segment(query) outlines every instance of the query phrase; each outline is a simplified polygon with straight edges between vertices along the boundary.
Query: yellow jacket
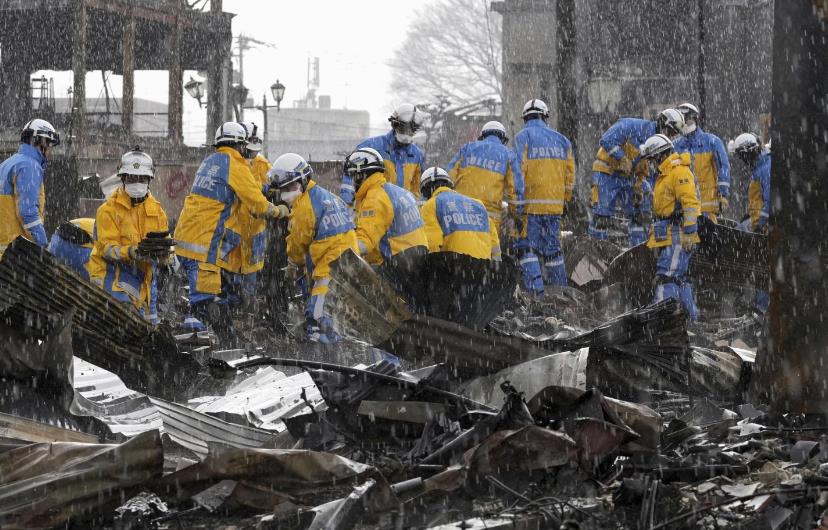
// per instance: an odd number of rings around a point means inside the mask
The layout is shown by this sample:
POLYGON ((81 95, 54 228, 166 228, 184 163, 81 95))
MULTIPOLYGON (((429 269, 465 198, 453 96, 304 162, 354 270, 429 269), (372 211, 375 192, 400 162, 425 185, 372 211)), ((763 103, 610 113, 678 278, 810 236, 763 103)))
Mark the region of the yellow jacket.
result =
POLYGON ((357 243, 351 211, 343 201, 311 180, 305 191, 294 203, 289 220, 286 247, 288 258, 292 263, 305 269, 306 276, 312 285, 311 295, 325 294, 328 289, 326 281, 319 281, 329 279, 330 264, 349 248, 358 253, 357 243))
POLYGON ((650 230, 650 236, 646 246, 653 248, 669 246, 673 244, 672 230, 680 225, 685 234, 690 234, 694 242, 699 242, 697 231, 697 221, 701 211, 694 175, 690 169, 690 155, 686 153, 673 153, 659 165, 658 172, 653 191, 653 212, 655 219, 650 230))
MULTIPOLYGON (((262 269, 264 265, 264 259, 267 243, 267 219, 260 217, 254 216, 246 206, 242 205, 240 219, 240 232, 242 237, 241 246, 241 274, 248 274, 256 272, 262 269)), ((268 182, 267 174, 272 166, 264 156, 258 154, 250 163, 251 171, 253 175, 260 184, 264 192, 268 182)))
POLYGON ((91 281, 122 301, 128 301, 149 320, 156 321, 156 281, 155 272, 156 266, 154 262, 133 260, 130 256, 130 248, 136 246, 148 233, 168 230, 167 216, 159 203, 150 193, 143 202, 133 206, 132 200, 120 186, 97 211, 95 222, 95 240, 87 268, 91 281))
POLYGON ((396 254, 410 248, 418 246, 427 247, 427 241, 423 222, 418 209, 416 200, 410 192, 387 182, 382 173, 374 173, 362 184, 356 194, 356 232, 359 249, 369 264, 379 265, 396 254))
POLYGON ((271 215, 276 208, 264 196, 261 185, 251 172, 248 162, 236 150, 226 147, 221 147, 203 161, 195 176, 190 194, 185 199, 175 232, 177 255, 219 267, 232 272, 242 272, 241 234, 251 215, 262 216, 271 215))
POLYGON ((521 170, 524 178, 523 207, 524 214, 547 215, 559 215, 563 213, 564 203, 571 200, 575 182, 575 166, 573 152, 570 141, 566 137, 549 127, 540 118, 528 121, 523 129, 516 135, 514 145, 515 151, 521 162, 521 170))
POLYGON ((490 259, 501 257, 499 237, 494 224, 490 222, 485 208, 480 201, 466 197, 446 187, 439 187, 433 193, 430 199, 422 205, 421 210, 428 242, 429 252, 454 252, 480 259, 490 259))

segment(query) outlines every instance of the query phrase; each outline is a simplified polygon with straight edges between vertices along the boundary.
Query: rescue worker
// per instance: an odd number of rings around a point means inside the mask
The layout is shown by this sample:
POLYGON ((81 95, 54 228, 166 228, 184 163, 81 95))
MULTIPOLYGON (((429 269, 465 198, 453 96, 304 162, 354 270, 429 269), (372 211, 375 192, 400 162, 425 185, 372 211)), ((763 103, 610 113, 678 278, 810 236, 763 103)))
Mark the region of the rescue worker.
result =
POLYGON ((232 343, 235 339, 230 311, 240 305, 245 294, 242 275, 242 232, 251 222, 250 216, 285 217, 290 212, 286 206, 272 204, 264 197, 262 182, 254 177, 244 156, 248 145, 248 133, 242 124, 227 121, 215 131, 215 152, 204 159, 196 173, 190 193, 185 199, 175 232, 177 256, 188 277, 190 309, 193 317, 209 325, 224 344, 232 343))
POLYGON ((356 193, 356 234, 359 251, 370 265, 378 266, 397 255, 404 252, 423 255, 427 254, 428 245, 423 222, 418 209, 416 200, 410 192, 386 181, 384 161, 380 153, 371 148, 359 148, 346 158, 343 172, 352 178, 356 193))
POLYGON ((621 118, 604 133, 599 142, 599 147, 593 167, 592 208, 592 216, 589 227, 589 234, 596 239, 606 240, 612 217, 615 213, 616 208, 620 207, 629 221, 629 246, 635 246, 646 241, 647 233, 645 225, 648 220, 646 215, 640 215, 642 211, 641 204, 646 201, 647 187, 644 181, 648 177, 646 164, 641 164, 639 157, 639 146, 655 134, 662 134, 672 138, 679 136, 684 126, 684 117, 677 109, 664 109, 657 117, 655 121, 633 118, 621 118))
MULTIPOLYGON (((417 198, 419 194, 419 180, 425 165, 425 156, 421 148, 413 143, 414 134, 423 126, 424 113, 412 104, 407 103, 398 106, 387 120, 391 123, 392 129, 384 135, 367 138, 357 145, 357 149, 368 147, 376 150, 382 155, 385 166, 385 177, 387 181, 411 192, 417 198)), ((340 196, 349 206, 353 206, 355 190, 353 183, 348 175, 344 175, 340 189, 340 196)))
POLYGON ((566 203, 572 199, 575 182, 575 163, 571 142, 563 135, 545 124, 549 114, 547 105, 539 99, 531 99, 524 105, 522 115, 526 126, 515 136, 514 149, 520 161, 524 184, 523 197, 523 217, 517 219, 516 228, 519 233, 514 245, 522 272, 524 288, 535 296, 543 294, 545 284, 564 286, 568 284, 563 252, 560 241, 561 219, 566 203))
POLYGON ((169 237, 167 216, 160 204, 149 191, 149 183, 154 177, 154 164, 151 158, 137 147, 122 156, 117 172, 123 184, 97 209, 94 233, 94 244, 87 268, 91 281, 108 292, 117 300, 133 308, 155 325, 158 321, 157 308, 157 275, 158 263, 169 259, 173 242, 169 237))
POLYGON ((769 217, 771 173, 771 156, 770 149, 762 144, 758 137, 752 133, 743 133, 738 136, 729 145, 729 150, 739 158, 752 171, 748 191, 748 215, 744 222, 740 225, 743 229, 755 232, 766 232, 769 217))
POLYGON ((646 246, 658 250, 654 303, 669 298, 676 298, 683 304, 694 321, 698 319, 698 310, 695 304, 692 287, 687 276, 690 258, 699 239, 697 231, 697 224, 700 213, 700 205, 693 173, 690 169, 690 155, 686 153, 676 153, 672 142, 666 135, 656 134, 648 139, 640 148, 640 157, 649 164, 651 171, 657 175, 653 191, 653 208, 654 218, 646 246))
POLYGON ((43 181, 49 149, 60 144, 59 134, 49 122, 41 119, 33 119, 22 128, 18 152, 0 164, 0 258, 11 241, 22 235, 42 247, 46 247, 48 240, 43 223, 45 196, 43 181))
POLYGON ((455 183, 455 190, 464 195, 481 201, 486 208, 491 222, 495 224, 495 230, 500 234, 502 203, 505 191, 510 213, 514 219, 523 214, 523 175, 515 152, 507 147, 509 141, 504 125, 497 121, 489 121, 482 127, 480 136, 477 141, 467 143, 458 151, 450 162, 448 173, 455 183))
POLYGON ((478 200, 467 197, 453 190, 454 184, 451 178, 444 169, 437 167, 429 167, 421 177, 420 191, 425 202, 420 208, 428 243, 429 252, 453 252, 470 256, 479 259, 500 261, 501 257, 499 237, 484 205, 478 200))
MULTIPOLYGON (((241 252, 241 273, 243 277, 243 288, 251 296, 255 293, 257 281, 257 274, 264 266, 267 243, 267 219, 256 216, 242 203, 240 216, 241 252)), ((257 125, 251 122, 242 123, 249 135, 245 156, 249 163, 252 174, 263 190, 266 195, 269 182, 268 173, 272 166, 269 162, 261 153, 263 146, 257 125)))
POLYGON ((698 109, 690 103, 683 103, 677 107, 684 117, 685 125, 682 130, 682 135, 673 143, 677 153, 689 152, 691 159, 691 169, 694 173, 699 190, 702 215, 716 222, 717 216, 727 208, 730 194, 730 165, 725 147, 721 139, 717 136, 701 129, 699 122, 700 115, 698 109))
POLYGON ((299 155, 287 152, 276 159, 270 172, 270 177, 279 191, 279 198, 291 208, 286 241, 288 260, 303 269, 308 290, 304 329, 306 339, 313 342, 332 343, 339 339, 331 320, 323 310, 330 280, 330 264, 349 249, 359 252, 351 212, 344 202, 327 190, 316 184, 312 167, 299 155))
POLYGON ((47 250, 60 261, 71 268, 85 279, 89 279, 87 267, 93 248, 95 218, 78 218, 61 224, 52 235, 47 250))

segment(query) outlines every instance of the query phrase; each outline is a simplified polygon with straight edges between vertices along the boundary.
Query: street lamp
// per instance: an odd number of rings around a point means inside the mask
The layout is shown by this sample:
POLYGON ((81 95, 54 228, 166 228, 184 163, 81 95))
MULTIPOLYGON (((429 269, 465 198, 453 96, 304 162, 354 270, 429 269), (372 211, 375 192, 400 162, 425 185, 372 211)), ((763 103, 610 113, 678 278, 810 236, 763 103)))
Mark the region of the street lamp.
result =
POLYGON ((276 102, 276 108, 279 112, 281 102, 283 99, 285 90, 285 86, 277 79, 276 83, 270 86, 271 92, 273 97, 276 102))
POLYGON ((202 104, 203 90, 203 82, 196 80, 191 76, 189 81, 184 85, 184 87, 188 94, 193 98, 197 100, 200 108, 204 105, 202 104))

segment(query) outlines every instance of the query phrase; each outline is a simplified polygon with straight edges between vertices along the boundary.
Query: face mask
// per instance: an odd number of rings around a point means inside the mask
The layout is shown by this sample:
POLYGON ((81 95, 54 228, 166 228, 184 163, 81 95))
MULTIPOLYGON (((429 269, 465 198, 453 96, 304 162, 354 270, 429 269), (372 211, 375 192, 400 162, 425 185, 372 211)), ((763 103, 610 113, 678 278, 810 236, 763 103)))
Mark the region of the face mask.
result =
POLYGON ((125 191, 130 198, 137 199, 147 196, 149 183, 140 182, 136 183, 125 184, 124 187, 125 191))
POLYGON ((682 127, 682 134, 685 135, 689 134, 695 131, 697 127, 695 123, 691 123, 682 127))
POLYGON ((280 194, 280 198, 291 207, 298 197, 302 195, 302 190, 295 190, 297 191, 285 192, 280 194))
POLYGON ((408 134, 396 133, 395 132, 395 137, 398 143, 405 145, 410 144, 413 142, 413 135, 408 134))

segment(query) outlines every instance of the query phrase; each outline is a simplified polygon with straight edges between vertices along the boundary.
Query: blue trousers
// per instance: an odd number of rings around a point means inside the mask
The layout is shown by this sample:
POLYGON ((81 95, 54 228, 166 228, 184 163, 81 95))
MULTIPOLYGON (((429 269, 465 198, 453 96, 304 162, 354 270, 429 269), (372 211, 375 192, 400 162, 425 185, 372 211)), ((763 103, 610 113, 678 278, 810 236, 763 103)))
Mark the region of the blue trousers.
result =
POLYGON ((560 241, 560 215, 535 215, 531 214, 526 216, 526 225, 520 238, 513 244, 518 255, 523 279, 524 288, 530 293, 539 294, 544 293, 544 285, 553 285, 566 286, 568 282, 563 254, 560 241))
POLYGON ((668 298, 674 298, 678 300, 684 305, 693 321, 698 319, 698 309, 695 303, 692 286, 687 277, 692 252, 688 252, 681 247, 680 240, 680 228, 673 225, 672 234, 672 245, 660 248, 657 261, 656 278, 656 287, 653 302, 658 302, 668 298))
POLYGON ((593 238, 605 241, 608 237, 608 229, 609 219, 614 215, 617 208, 621 209, 624 215, 629 221, 629 246, 635 246, 647 241, 647 228, 636 222, 637 207, 634 203, 634 193, 633 188, 634 178, 608 174, 599 172, 593 172, 593 209, 588 231, 593 238))

